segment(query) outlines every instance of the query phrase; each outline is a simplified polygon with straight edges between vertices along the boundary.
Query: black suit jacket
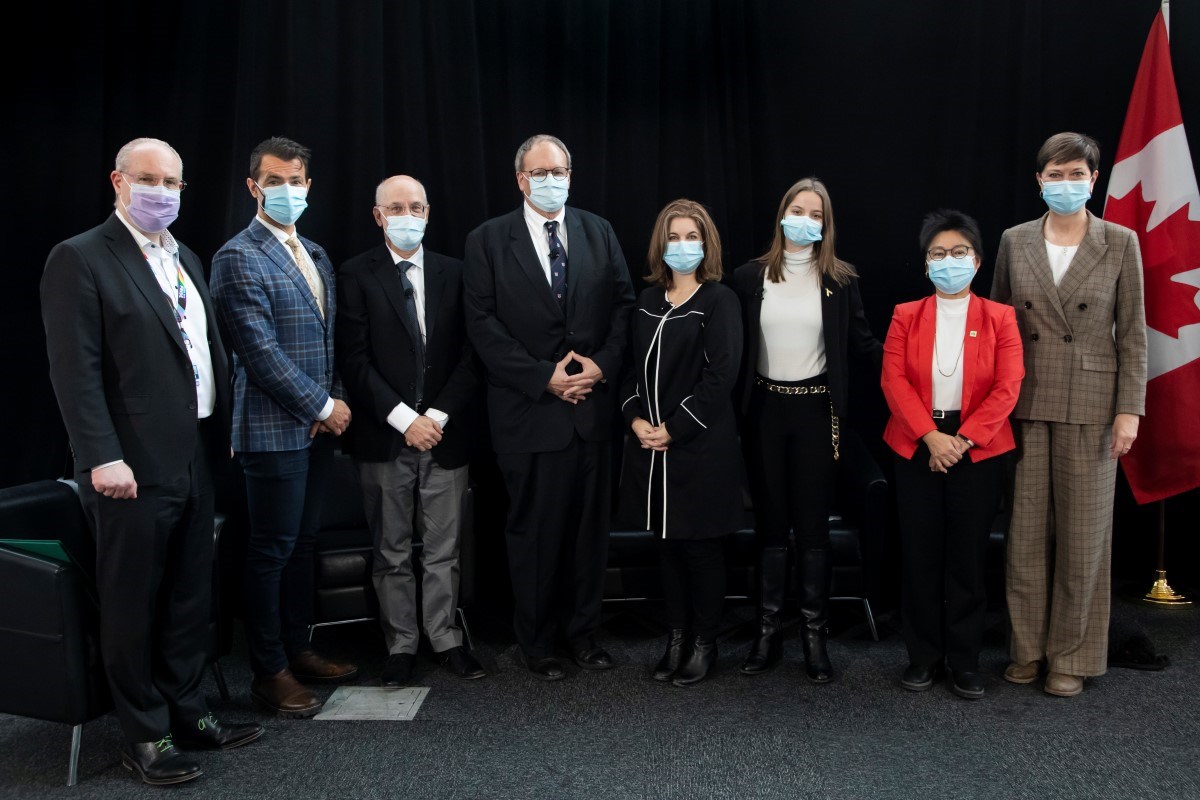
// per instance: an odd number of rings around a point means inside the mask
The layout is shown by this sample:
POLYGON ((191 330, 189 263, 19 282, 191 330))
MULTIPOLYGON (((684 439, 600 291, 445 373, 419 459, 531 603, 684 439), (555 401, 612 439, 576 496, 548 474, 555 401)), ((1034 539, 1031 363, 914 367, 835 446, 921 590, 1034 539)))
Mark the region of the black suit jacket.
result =
POLYGON ((470 233, 465 246, 465 297, 468 333, 487 371, 488 407, 494 449, 500 453, 553 452, 567 448, 575 431, 587 442, 605 441, 610 437, 634 296, 625 260, 610 223, 596 215, 567 207, 564 222, 567 233, 567 300, 565 312, 558 306, 531 240, 522 207, 510 213, 487 221, 470 233), (604 375, 584 401, 572 406, 546 390, 556 364, 571 350, 593 359, 604 375))
MULTIPOLYGON (((79 471, 123 458, 139 485, 161 484, 185 476, 195 447, 197 397, 193 369, 171 307, 132 235, 114 213, 101 225, 56 245, 47 258, 40 290, 51 378, 79 471)), ((205 310, 216 397, 206 442, 212 467, 218 470, 229 462, 230 381, 227 357, 199 258, 181 243, 180 260, 200 297, 189 297, 189 305, 201 301, 205 310)))
MULTIPOLYGON (((832 399, 833 413, 844 418, 848 410, 848 352, 867 360, 878 377, 882 368, 882 344, 872 333, 864 313, 857 281, 853 278, 844 286, 826 276, 822 278, 822 321, 828 383, 832 399)), ((744 353, 736 397, 742 414, 748 410, 761 344, 760 329, 765 263, 754 259, 735 270, 732 283, 741 299, 746 330, 744 338, 744 353)))
POLYGON ((404 321, 406 299, 398 268, 387 246, 382 244, 342 264, 337 277, 338 313, 335 325, 336 362, 354 415, 344 446, 357 461, 376 462, 394 460, 405 447, 404 435, 387 423, 387 416, 402 401, 421 414, 431 407, 451 415, 440 442, 431 452, 437 463, 446 468, 462 467, 469 459, 471 421, 467 412, 480 383, 480 370, 466 336, 462 299, 462 261, 424 250, 424 294, 426 330, 426 366, 423 403, 418 405, 414 381, 418 367, 416 346, 404 321))

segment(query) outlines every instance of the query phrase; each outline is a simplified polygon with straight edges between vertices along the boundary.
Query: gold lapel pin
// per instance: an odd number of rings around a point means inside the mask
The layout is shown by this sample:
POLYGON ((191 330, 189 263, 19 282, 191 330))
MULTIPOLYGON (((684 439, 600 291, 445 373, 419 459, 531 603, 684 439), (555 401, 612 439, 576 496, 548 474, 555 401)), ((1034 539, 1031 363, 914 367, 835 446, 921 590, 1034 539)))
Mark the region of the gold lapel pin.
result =
POLYGON ((977 331, 973 330, 969 331, 969 336, 975 338, 973 337, 977 337, 977 331))
POLYGON ((825 288, 825 293, 827 297, 832 295, 832 290, 825 288))

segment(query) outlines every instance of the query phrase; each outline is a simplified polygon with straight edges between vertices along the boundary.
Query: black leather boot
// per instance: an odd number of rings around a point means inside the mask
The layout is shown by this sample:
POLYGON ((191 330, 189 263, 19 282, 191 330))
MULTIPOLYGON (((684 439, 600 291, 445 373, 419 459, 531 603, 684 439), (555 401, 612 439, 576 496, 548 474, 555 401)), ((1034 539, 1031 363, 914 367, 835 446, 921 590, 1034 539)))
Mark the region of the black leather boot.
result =
POLYGON ((667 642, 666 651, 655 667, 652 676, 656 681, 670 681, 679 668, 683 657, 685 642, 685 631, 681 629, 672 629, 667 642))
POLYGON ((808 680, 817 683, 827 683, 833 680, 833 670, 827 651, 829 608, 829 598, 832 570, 831 552, 827 549, 805 549, 800 557, 801 609, 804 620, 801 636, 808 680))
POLYGON ((715 639, 707 639, 697 635, 694 640, 684 660, 674 674, 671 682, 677 686, 687 686, 700 682, 706 678, 715 666, 717 659, 717 645, 715 639))
POLYGON ((783 636, 782 611, 787 590, 788 564, 788 550, 786 546, 770 546, 761 548, 759 559, 758 579, 759 587, 759 614, 760 629, 747 657, 741 668, 742 674, 752 675, 761 674, 773 667, 781 660, 783 636))

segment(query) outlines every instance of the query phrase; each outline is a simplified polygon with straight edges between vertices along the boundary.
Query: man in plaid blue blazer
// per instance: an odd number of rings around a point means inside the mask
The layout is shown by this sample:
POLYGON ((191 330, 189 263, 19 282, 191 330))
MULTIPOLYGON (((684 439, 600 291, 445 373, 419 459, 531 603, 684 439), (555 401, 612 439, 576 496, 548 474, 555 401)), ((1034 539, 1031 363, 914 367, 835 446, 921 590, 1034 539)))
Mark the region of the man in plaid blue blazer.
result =
POLYGON ((295 223, 307 205, 309 149, 289 139, 274 137, 261 142, 252 152, 247 187, 259 206, 254 220, 219 250, 213 260, 212 291, 222 334, 234 353, 233 445, 245 477, 250 527, 244 585, 247 636, 254 677, 250 693, 257 704, 284 717, 310 717, 319 711, 323 702, 300 682, 331 682, 353 677, 358 668, 321 657, 310 646, 308 634, 313 602, 313 550, 320 519, 320 500, 332 466, 333 438, 345 431, 351 416, 334 369, 334 325, 336 294, 331 262, 319 246, 297 234, 295 223))

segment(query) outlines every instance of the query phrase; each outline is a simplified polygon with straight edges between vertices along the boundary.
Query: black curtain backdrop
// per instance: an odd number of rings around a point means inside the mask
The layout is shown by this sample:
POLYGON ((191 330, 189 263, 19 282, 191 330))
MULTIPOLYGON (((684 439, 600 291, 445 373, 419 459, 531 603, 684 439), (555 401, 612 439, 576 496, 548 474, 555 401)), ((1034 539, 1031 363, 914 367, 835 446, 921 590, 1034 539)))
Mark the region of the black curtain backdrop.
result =
MULTIPOLYGON (((1135 74, 1159 0, 843 2, 680 0, 485 0, 184 2, 30 4, 10 31, 32 54, 5 56, 9 154, 10 301, 3 316, 6 438, 0 486, 61 475, 69 452, 47 373, 37 287, 46 255, 55 243, 101 222, 112 208, 109 174, 118 147, 139 135, 166 139, 182 154, 188 184, 175 234, 207 260, 255 211, 244 185, 250 148, 269 135, 287 135, 312 148, 310 207, 299 226, 339 263, 380 241, 370 212, 375 184, 390 174, 409 173, 427 185, 433 210, 426 242, 431 249, 460 257, 465 236, 477 223, 518 206, 512 163, 517 144, 535 132, 553 133, 568 143, 575 161, 570 203, 611 220, 636 280, 642 275, 649 232, 658 210, 669 200, 686 196, 708 205, 722 235, 727 271, 765 251, 779 198, 794 180, 814 173, 829 184, 836 216, 839 255, 857 265, 869 321, 882 340, 894 304, 930 293, 915 241, 922 214, 936 207, 958 207, 979 219, 988 251, 974 288, 986 294, 1001 231, 1044 212, 1034 179, 1036 150, 1047 135, 1066 129, 1090 133, 1102 142, 1101 178, 1089 208, 1099 214, 1135 74)), ((1178 88, 1195 156, 1200 145, 1200 0, 1175 0, 1171 9, 1172 49, 1178 88)), ((1135 507, 1122 480, 1118 498, 1118 556, 1138 574, 1148 574, 1156 557, 1157 509, 1135 507)), ((1199 502, 1195 491, 1167 504, 1175 569, 1194 569, 1199 502)), ((885 409, 876 381, 860 375, 854 389, 855 425, 881 458, 885 409)))

